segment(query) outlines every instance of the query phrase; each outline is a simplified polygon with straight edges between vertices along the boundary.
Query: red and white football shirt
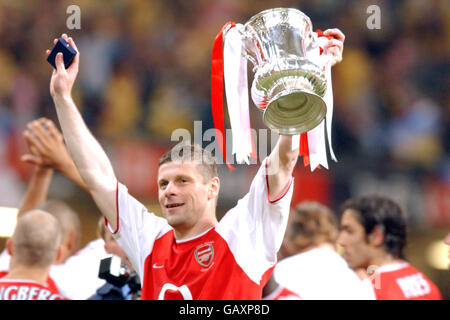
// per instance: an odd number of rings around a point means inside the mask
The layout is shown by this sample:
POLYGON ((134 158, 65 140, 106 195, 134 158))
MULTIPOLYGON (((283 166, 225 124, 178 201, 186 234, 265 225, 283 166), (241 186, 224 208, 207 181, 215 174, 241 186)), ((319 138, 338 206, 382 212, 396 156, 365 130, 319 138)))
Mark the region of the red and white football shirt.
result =
POLYGON ((0 279, 0 300, 69 300, 59 294, 59 292, 53 289, 47 287, 35 281, 29 280, 5 279, 0 279))
POLYGON ((262 165, 252 182, 250 190, 221 220, 217 225, 194 238, 178 241, 174 237, 174 232, 165 219, 148 212, 146 208, 129 194, 125 186, 119 183, 117 192, 118 230, 112 231, 116 240, 126 253, 139 275, 142 282, 142 299, 262 299, 262 290, 270 275, 277 260, 277 253, 283 240, 290 208, 293 186, 293 177, 285 194, 273 202, 269 201, 265 161, 262 165))
MULTIPOLYGON (((104 247, 104 239, 97 239, 90 242, 82 249, 70 257, 62 264, 51 266, 47 284, 59 291, 64 296, 74 300, 84 300, 95 294, 97 289, 106 283, 106 281, 98 277, 99 268, 101 259, 107 257, 104 247)), ((6 249, 0 253, 0 270, 4 270, 8 273, 11 258, 6 249)), ((1 279, 1 271, 0 276, 1 279)))
MULTIPOLYGON (((49 276, 48 277, 46 283, 46 288, 47 288, 51 291, 52 291, 61 295, 61 293, 58 288, 56 284, 53 279, 49 276)), ((0 279, 6 276, 9 272, 10 271, 6 270, 0 272, 0 279)))
POLYGON ((372 284, 375 294, 377 300, 442 300, 442 296, 437 286, 422 273, 406 262, 402 264, 395 264, 382 266, 376 270, 375 274, 368 279, 372 284))
POLYGON ((274 269, 274 278, 277 283, 286 288, 296 293, 305 300, 375 300, 373 291, 369 283, 362 282, 352 269, 349 268, 345 260, 333 249, 327 246, 321 246, 313 249, 292 255, 279 261, 274 269))

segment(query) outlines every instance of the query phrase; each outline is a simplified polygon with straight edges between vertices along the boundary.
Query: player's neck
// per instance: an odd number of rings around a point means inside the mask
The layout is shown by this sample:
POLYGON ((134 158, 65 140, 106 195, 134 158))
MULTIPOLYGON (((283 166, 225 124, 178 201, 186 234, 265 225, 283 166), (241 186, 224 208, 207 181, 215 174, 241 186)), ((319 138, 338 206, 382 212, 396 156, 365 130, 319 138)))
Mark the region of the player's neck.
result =
POLYGON ((183 240, 187 240, 198 237, 199 236, 205 233, 213 227, 218 223, 216 218, 212 219, 207 219, 199 221, 192 226, 184 227, 181 226, 174 228, 174 231, 175 239, 179 241, 183 240))
POLYGON ((327 248, 333 251, 336 251, 336 249, 334 245, 330 243, 322 243, 322 244, 310 246, 305 248, 298 252, 299 253, 303 253, 308 252, 315 249, 323 248, 327 248))
POLYGON ((380 267, 385 265, 396 264, 404 263, 405 261, 401 259, 394 257, 393 255, 382 250, 380 250, 376 252, 371 260, 371 265, 374 265, 380 267))
POLYGON ((13 280, 11 279, 22 280, 32 280, 37 282, 43 285, 45 285, 48 277, 48 270, 44 270, 39 268, 33 268, 25 266, 16 266, 10 270, 8 274, 4 277, 4 279, 8 279, 13 280))

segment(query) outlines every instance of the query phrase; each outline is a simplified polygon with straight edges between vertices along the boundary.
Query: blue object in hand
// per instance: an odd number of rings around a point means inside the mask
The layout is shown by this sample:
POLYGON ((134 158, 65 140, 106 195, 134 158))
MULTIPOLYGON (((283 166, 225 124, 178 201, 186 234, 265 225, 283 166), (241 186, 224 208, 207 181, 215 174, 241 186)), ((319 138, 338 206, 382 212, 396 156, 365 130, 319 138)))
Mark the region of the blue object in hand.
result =
POLYGON ((56 66, 55 61, 57 53, 62 52, 63 54, 64 64, 66 69, 70 66, 77 52, 69 43, 62 38, 59 38, 57 42, 51 51, 48 57, 47 56, 47 60, 56 70, 56 66))

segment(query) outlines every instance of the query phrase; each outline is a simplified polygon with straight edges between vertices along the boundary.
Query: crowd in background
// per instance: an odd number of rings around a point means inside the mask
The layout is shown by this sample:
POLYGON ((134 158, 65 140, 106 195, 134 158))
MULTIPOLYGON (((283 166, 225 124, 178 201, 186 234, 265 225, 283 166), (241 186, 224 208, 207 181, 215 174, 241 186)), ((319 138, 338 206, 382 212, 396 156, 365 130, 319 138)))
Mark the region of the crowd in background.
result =
MULTIPOLYGON (((372 191, 380 184, 388 191, 399 196, 416 223, 431 222, 442 227, 450 225, 447 200, 450 190, 449 129, 449 84, 450 5, 446 0, 422 1, 342 1, 338 0, 320 1, 231 0, 103 1, 18 1, 0 0, 0 205, 16 206, 22 195, 28 172, 18 160, 24 149, 21 133, 27 122, 42 116, 57 120, 48 90, 51 68, 45 60, 45 49, 50 48, 53 39, 65 31, 75 39, 82 55, 81 70, 73 94, 86 122, 95 135, 112 147, 124 139, 151 141, 171 145, 169 138, 175 129, 184 128, 193 131, 194 121, 202 120, 204 130, 213 127, 210 106, 210 73, 212 44, 217 33, 226 21, 244 22, 262 10, 275 7, 292 7, 300 9, 310 17, 315 29, 339 28, 346 34, 344 59, 333 71, 334 110, 333 121, 333 147, 340 162, 331 165, 330 171, 316 173, 328 176, 330 196, 325 203, 334 207, 356 193, 372 191), (66 10, 72 3, 81 7, 81 30, 68 30, 66 24, 69 15, 66 10), (381 29, 368 29, 366 22, 369 15, 366 10, 370 4, 379 4, 381 11, 381 29), (430 211, 439 217, 427 220, 430 211)), ((258 111, 253 110, 252 126, 264 128, 258 111)))

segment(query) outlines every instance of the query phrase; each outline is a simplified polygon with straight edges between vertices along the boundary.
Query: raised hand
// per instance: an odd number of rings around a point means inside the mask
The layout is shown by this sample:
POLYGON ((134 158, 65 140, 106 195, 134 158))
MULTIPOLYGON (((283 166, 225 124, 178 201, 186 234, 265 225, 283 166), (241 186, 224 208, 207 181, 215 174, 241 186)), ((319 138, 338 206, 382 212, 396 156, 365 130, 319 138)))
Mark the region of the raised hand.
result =
POLYGON ((339 29, 335 28, 331 29, 327 29, 322 33, 327 36, 332 36, 333 38, 329 40, 326 44, 324 48, 326 53, 331 53, 333 56, 332 66, 342 61, 343 52, 344 48, 345 35, 339 29))
POLYGON ((81 177, 64 143, 63 136, 51 120, 44 118, 40 118, 40 119, 30 122, 24 132, 24 136, 31 152, 31 154, 26 154, 21 157, 21 160, 35 165, 39 168, 45 168, 58 170, 60 172, 86 192, 89 192, 85 183, 81 177))
MULTIPOLYGON (((61 37, 69 43, 77 52, 71 65, 66 69, 64 65, 63 56, 61 52, 57 54, 55 59, 56 71, 54 68, 50 83, 50 93, 53 98, 60 97, 69 97, 79 69, 79 65, 80 53, 75 43, 72 38, 67 36, 67 34, 62 34, 61 37)), ((46 50, 46 57, 50 54, 51 50, 46 50)), ((55 44, 59 40, 54 39, 53 43, 55 44)))
POLYGON ((41 118, 28 123, 27 128, 23 133, 31 153, 32 154, 26 154, 21 157, 21 160, 39 166, 52 168, 61 171, 67 166, 71 165, 72 161, 65 146, 62 135, 51 120, 45 118, 41 118))

